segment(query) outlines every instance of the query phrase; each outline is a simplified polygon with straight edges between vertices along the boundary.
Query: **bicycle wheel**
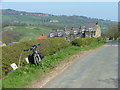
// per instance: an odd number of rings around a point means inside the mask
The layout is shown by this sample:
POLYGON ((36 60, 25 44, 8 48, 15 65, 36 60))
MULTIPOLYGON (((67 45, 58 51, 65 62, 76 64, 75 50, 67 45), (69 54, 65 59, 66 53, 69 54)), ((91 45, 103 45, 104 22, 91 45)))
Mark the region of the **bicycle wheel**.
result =
POLYGON ((34 56, 34 63, 36 66, 40 64, 39 63, 41 59, 38 53, 35 53, 34 56))
POLYGON ((29 62, 30 64, 34 64, 34 56, 33 58, 34 54, 30 54, 28 57, 29 62))

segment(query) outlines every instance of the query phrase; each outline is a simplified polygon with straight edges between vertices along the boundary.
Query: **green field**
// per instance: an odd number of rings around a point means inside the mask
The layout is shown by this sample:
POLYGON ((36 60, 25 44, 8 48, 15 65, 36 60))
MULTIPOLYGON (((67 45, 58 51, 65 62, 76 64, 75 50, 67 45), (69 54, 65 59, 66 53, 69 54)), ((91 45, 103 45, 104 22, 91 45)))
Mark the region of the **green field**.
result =
POLYGON ((78 28, 81 26, 85 26, 91 23, 94 23, 99 22, 99 25, 100 23, 102 33, 104 33, 108 32, 108 29, 110 25, 114 23, 113 21, 100 19, 95 18, 91 18, 83 16, 79 16, 73 15, 74 16, 58 15, 39 15, 20 15, 18 10, 17 12, 16 10, 15 14, 10 14, 10 13, 15 11, 10 9, 7 10, 6 8, 2 14, 2 24, 3 28, 2 32, 4 33, 3 36, 3 42, 7 43, 11 42, 15 42, 24 41, 32 39, 37 39, 41 34, 48 35, 50 31, 57 29, 64 29, 65 27, 69 27, 69 28, 73 27, 78 28), (50 20, 57 20, 60 22, 50 22, 50 20), (12 27, 12 29, 9 28, 12 27), (17 34, 17 36, 14 35, 17 34))
POLYGON ((3 29, 4 33, 6 33, 10 31, 18 31, 16 32, 21 34, 19 41, 24 41, 33 39, 37 39, 41 34, 46 35, 48 35, 49 32, 53 30, 52 29, 48 27, 32 26, 8 26, 4 28, 3 29))

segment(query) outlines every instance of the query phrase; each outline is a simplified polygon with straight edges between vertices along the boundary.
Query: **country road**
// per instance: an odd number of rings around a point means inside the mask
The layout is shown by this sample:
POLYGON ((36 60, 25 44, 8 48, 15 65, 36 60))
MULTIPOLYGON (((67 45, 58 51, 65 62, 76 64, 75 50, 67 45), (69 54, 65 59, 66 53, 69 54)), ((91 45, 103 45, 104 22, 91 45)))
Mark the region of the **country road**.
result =
POLYGON ((117 41, 110 41, 101 48, 97 49, 92 52, 89 53, 82 58, 81 58, 71 65, 61 73, 54 78, 43 86, 42 88, 117 88, 118 86, 118 45, 117 41))

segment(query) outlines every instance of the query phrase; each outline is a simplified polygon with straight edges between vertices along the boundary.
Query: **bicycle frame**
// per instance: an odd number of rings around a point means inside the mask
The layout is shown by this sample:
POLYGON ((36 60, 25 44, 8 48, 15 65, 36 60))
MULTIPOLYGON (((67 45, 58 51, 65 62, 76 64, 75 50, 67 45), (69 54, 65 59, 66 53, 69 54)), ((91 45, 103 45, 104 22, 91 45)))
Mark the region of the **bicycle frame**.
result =
MULTIPOLYGON (((28 55, 28 59, 31 64, 35 64, 37 67, 42 60, 42 56, 41 53, 40 53, 35 49, 39 46, 37 45, 33 45, 32 47, 26 50, 23 51, 28 51, 32 50, 33 52, 33 53, 28 55)), ((42 69, 43 67, 43 62, 42 64, 42 69)))

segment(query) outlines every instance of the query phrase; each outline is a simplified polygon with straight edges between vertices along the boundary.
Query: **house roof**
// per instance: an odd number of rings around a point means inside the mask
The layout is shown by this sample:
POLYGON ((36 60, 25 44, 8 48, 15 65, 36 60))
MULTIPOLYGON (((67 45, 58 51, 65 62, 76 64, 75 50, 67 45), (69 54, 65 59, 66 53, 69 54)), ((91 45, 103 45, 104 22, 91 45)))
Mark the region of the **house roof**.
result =
POLYGON ((71 30, 81 30, 78 28, 74 28, 71 30))
POLYGON ((54 34, 52 35, 57 36, 58 32, 55 30, 49 33, 49 37, 51 33, 52 34, 54 34))
POLYGON ((41 35, 37 38, 40 39, 44 39, 48 37, 49 36, 45 36, 41 35))
POLYGON ((97 30, 97 25, 94 23, 88 25, 87 24, 86 29, 93 28, 95 30, 97 30))
POLYGON ((82 30, 83 32, 86 30, 86 26, 81 26, 80 31, 79 29, 80 33, 82 30))
POLYGON ((70 28, 66 28, 65 31, 70 31, 71 29, 70 28))

